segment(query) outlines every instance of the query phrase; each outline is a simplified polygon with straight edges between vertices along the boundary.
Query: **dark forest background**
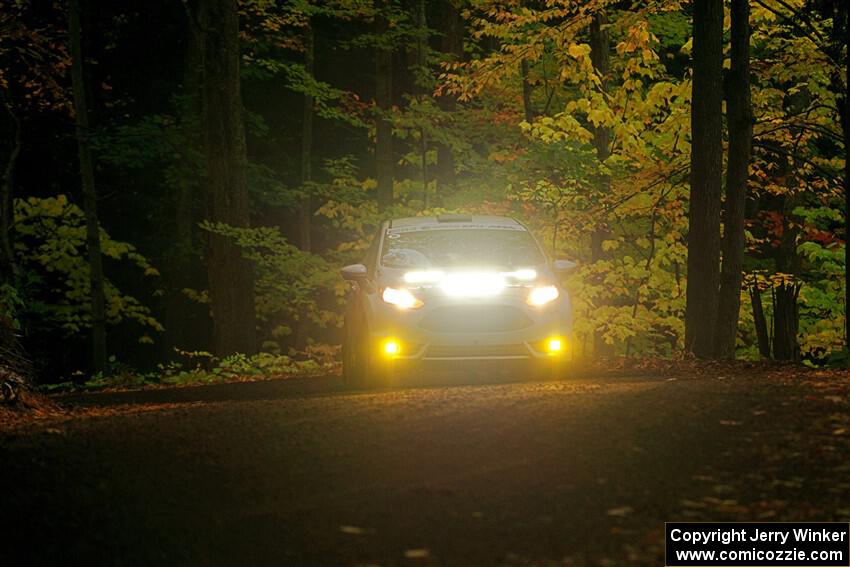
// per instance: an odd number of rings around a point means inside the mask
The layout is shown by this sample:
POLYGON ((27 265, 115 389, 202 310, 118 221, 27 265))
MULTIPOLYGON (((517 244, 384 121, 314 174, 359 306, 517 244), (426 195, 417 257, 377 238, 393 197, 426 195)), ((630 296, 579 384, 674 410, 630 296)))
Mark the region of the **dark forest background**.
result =
POLYGON ((393 0, 316 2, 263 0, 51 1, 0 0, 0 166, 3 170, 0 223, 0 327, 7 364, 28 365, 46 383, 135 368, 147 372, 216 360, 268 368, 333 358, 340 339, 341 307, 347 291, 338 267, 358 260, 382 218, 453 211, 513 215, 528 223, 554 256, 577 260, 581 268, 565 282, 576 300, 575 352, 580 356, 675 356, 688 351, 705 358, 771 358, 837 365, 847 363, 847 4, 840 0, 696 0, 688 2, 393 0))

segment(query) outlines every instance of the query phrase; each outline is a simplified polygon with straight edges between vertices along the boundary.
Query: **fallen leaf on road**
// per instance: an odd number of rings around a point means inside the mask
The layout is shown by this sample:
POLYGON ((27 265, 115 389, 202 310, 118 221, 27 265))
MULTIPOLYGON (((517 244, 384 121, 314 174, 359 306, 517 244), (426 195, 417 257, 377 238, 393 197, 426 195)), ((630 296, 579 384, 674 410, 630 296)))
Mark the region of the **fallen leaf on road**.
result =
POLYGON ((742 422, 741 421, 731 420, 721 420, 718 422, 722 425, 727 426, 738 426, 742 424, 742 422))
POLYGON ((339 528, 340 532, 353 535, 361 535, 365 533, 365 530, 359 527, 354 526, 350 526, 344 525, 339 528))
POLYGON ((613 517, 625 517, 633 512, 633 508, 626 506, 614 508, 607 511, 607 515, 613 517))
POLYGON ((428 549, 421 548, 419 549, 409 549, 404 552, 404 556, 409 559, 414 559, 425 558, 429 557, 430 553, 428 549))
POLYGON ((833 431, 833 435, 842 435, 847 432, 845 428, 839 428, 834 430, 833 431))

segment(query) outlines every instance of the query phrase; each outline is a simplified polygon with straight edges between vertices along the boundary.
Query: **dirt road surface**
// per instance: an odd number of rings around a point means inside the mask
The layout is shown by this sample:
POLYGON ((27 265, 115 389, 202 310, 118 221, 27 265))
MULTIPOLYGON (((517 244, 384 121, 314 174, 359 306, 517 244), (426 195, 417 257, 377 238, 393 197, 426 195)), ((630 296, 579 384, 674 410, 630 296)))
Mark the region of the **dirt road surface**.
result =
POLYGON ((850 520, 850 431, 846 387, 751 376, 625 377, 549 382, 442 385, 368 392, 343 392, 336 378, 316 378, 110 394, 92 394, 63 399, 65 403, 108 410, 103 414, 0 433, 0 484, 2 488, 0 565, 30 565, 663 565, 663 522, 682 520, 850 520))

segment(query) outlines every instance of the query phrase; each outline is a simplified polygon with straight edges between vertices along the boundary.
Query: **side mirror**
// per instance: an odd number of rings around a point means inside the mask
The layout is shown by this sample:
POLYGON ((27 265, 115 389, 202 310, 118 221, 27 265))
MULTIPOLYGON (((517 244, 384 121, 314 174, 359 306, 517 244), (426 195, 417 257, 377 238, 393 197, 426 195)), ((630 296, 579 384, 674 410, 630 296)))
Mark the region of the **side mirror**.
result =
POLYGON ((552 265, 554 271, 565 275, 575 271, 578 265, 577 263, 569 260, 555 260, 552 265))
POLYGON ((344 279, 348 281, 364 281, 367 277, 368 271, 366 266, 362 264, 352 264, 341 269, 341 274, 344 279))

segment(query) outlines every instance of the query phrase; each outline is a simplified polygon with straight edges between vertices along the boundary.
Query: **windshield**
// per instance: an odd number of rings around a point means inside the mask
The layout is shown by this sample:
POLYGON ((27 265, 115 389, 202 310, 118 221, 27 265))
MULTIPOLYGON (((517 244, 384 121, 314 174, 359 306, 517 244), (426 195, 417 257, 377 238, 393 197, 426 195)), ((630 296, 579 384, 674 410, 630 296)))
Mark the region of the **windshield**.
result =
POLYGON ((514 269, 544 264, 544 257, 532 236, 523 228, 507 228, 484 229, 401 227, 387 230, 381 254, 381 263, 388 268, 461 268, 477 267, 514 269))

